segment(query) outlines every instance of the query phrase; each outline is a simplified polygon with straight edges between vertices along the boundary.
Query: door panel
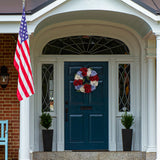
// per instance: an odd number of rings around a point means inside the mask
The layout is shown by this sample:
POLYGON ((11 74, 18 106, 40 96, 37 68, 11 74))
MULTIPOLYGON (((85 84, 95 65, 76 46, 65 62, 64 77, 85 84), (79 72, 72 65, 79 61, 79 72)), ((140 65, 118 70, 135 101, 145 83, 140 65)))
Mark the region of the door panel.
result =
POLYGON ((83 150, 104 149, 108 149, 108 63, 100 62, 65 62, 65 80, 64 84, 65 88, 65 150, 83 150), (96 71, 99 77, 99 81, 96 90, 90 93, 85 93, 77 92, 74 87, 73 83, 75 74, 79 71, 81 67, 91 68, 96 71))
POLYGON ((84 133, 83 135, 85 129, 84 126, 84 119, 83 115, 70 115, 69 122, 70 122, 69 129, 70 136, 69 138, 71 143, 75 143, 75 142, 79 143, 83 142, 84 137, 84 133))
POLYGON ((103 124, 104 120, 104 115, 100 114, 93 114, 89 115, 89 124, 90 122, 89 127, 89 139, 90 137, 89 142, 92 143, 96 143, 94 142, 99 143, 103 143, 104 141, 105 133, 104 122, 103 124), (98 129, 98 133, 97 131, 98 129))

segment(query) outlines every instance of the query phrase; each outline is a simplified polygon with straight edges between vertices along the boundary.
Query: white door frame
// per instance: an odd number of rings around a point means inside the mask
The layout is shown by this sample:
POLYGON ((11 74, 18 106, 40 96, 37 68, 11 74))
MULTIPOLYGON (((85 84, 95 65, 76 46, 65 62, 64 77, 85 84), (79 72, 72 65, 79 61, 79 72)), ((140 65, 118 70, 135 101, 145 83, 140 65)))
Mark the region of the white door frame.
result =
MULTIPOLYGON (((41 134, 41 128, 38 124, 39 120, 39 117, 41 113, 41 101, 39 101, 41 98, 41 75, 41 64, 54 64, 55 68, 54 72, 55 74, 55 87, 56 85, 55 92, 55 112, 51 114, 54 118, 54 124, 56 124, 54 127, 56 135, 54 138, 53 150, 64 151, 64 145, 65 141, 64 136, 64 62, 85 61, 108 62, 109 66, 109 93, 109 131, 109 150, 111 151, 122 150, 120 132, 122 125, 119 126, 120 118, 121 113, 118 112, 118 63, 131 63, 131 83, 132 81, 131 88, 131 112, 136 116, 134 117, 139 117, 139 112, 136 110, 139 110, 139 102, 140 92, 136 91, 136 88, 138 91, 140 74, 139 71, 139 60, 136 59, 127 55, 125 56, 110 56, 112 55, 94 56, 91 55, 87 56, 77 56, 71 55, 73 56, 45 56, 38 58, 37 69, 37 76, 38 84, 37 82, 38 93, 35 100, 36 104, 36 109, 35 114, 38 116, 35 119, 35 123, 37 127, 35 128, 37 149, 42 151, 41 134), (137 101, 134 100, 137 99, 137 101)), ((139 135, 140 127, 137 123, 134 127, 135 129, 134 137, 135 141, 134 148, 139 151, 140 145, 139 143, 140 139, 136 139, 137 135, 139 135)))

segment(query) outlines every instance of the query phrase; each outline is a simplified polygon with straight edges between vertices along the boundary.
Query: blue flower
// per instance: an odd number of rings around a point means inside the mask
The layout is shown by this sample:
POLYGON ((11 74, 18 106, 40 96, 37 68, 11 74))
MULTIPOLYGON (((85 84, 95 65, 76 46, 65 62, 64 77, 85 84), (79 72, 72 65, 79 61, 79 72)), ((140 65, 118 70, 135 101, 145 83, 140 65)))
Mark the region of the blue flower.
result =
POLYGON ((96 86, 91 85, 91 91, 94 91, 96 88, 96 86))
POLYGON ((97 74, 97 72, 93 70, 91 72, 91 77, 98 75, 97 74))
POLYGON ((75 86, 76 91, 77 90, 81 90, 79 89, 83 86, 81 85, 77 85, 79 86, 75 86))
POLYGON ((78 71, 76 74, 83 78, 82 71, 78 71))

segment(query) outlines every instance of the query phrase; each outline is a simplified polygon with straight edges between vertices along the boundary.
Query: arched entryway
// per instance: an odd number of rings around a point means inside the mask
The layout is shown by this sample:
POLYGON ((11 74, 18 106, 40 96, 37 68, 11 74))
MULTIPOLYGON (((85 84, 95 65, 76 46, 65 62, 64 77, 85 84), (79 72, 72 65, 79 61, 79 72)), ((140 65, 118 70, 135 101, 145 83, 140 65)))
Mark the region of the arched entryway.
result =
MULTIPOLYGON (((108 61, 95 62, 84 60, 84 62, 80 62, 77 58, 77 62, 64 62, 64 108, 65 118, 64 122, 65 138, 65 150, 109 150, 109 114, 108 110, 109 98, 108 92, 109 90, 108 81, 109 77, 108 70, 108 61), (97 73, 98 79, 97 89, 93 88, 95 85, 90 83, 89 76, 83 76, 81 75, 80 80, 75 80, 74 77, 79 70, 88 68, 90 70, 94 69, 93 74, 97 73), (87 85, 91 89, 90 93, 81 93, 82 89, 87 85), (84 85, 79 85, 74 87, 74 82, 77 81, 78 82, 83 80, 84 85), (75 88, 80 87, 78 93, 75 88), (91 91, 95 90, 94 92, 91 91)), ((85 36, 77 36, 67 37, 59 39, 53 40, 47 43, 43 50, 42 55, 78 55, 84 56, 95 55, 95 56, 102 55, 129 55, 129 50, 127 46, 121 41, 116 39, 105 37, 83 35, 85 36)), ((43 70, 42 81, 42 101, 43 111, 54 111, 53 108, 55 100, 54 92, 55 88, 53 87, 54 81, 52 83, 53 77, 53 66, 48 64, 42 66, 43 70)), ((120 104, 122 105, 120 109, 124 108, 130 111, 130 68, 130 64, 120 65, 121 74, 120 72, 121 83, 119 99, 121 100, 120 104), (125 71, 125 77, 129 77, 125 80, 123 75, 125 71), (127 87, 127 91, 122 88, 127 87)))
MULTIPOLYGON (((139 65, 134 64, 137 59, 131 47, 130 48, 122 41, 115 38, 100 36, 83 35, 81 36, 72 36, 54 39, 45 44, 42 50, 42 55, 37 57, 38 61, 37 66, 37 76, 41 78, 38 81, 39 88, 43 88, 39 90, 40 94, 36 97, 40 100, 37 101, 38 106, 42 106, 37 109, 37 113, 41 114, 41 110, 49 111, 53 118, 54 138, 53 143, 54 145, 53 150, 62 150, 69 149, 73 150, 77 148, 67 148, 65 145, 67 141, 70 142, 78 135, 80 139, 82 134, 73 133, 77 130, 71 129, 70 125, 66 124, 66 118, 70 119, 74 117, 71 113, 72 111, 67 113, 68 106, 65 93, 66 86, 69 81, 73 83, 69 84, 75 93, 77 93, 73 87, 74 75, 81 67, 94 68, 98 74, 107 76, 105 80, 106 86, 103 88, 106 93, 102 99, 106 100, 107 108, 104 120, 102 116, 97 118, 90 110, 93 106, 86 102, 79 107, 82 112, 86 113, 91 117, 93 121, 84 122, 84 124, 93 122, 98 125, 102 119, 105 121, 103 128, 107 127, 103 135, 106 139, 103 148, 91 148, 91 146, 78 148, 76 149, 98 149, 117 150, 121 150, 121 131, 120 116, 123 110, 127 108, 130 113, 135 113, 134 105, 140 101, 134 102, 136 90, 138 86, 134 87, 135 81, 134 77, 137 77, 139 72, 133 72, 139 69, 139 65), (128 94, 125 89, 124 90, 125 82, 124 71, 130 81, 128 94), (74 68, 77 69, 69 76, 68 71, 64 67, 69 64, 74 68), (103 64, 107 64, 107 68, 98 71, 97 68, 96 63, 101 65, 103 64), (70 137, 66 141, 68 129, 70 129, 69 134, 74 136, 70 137), (122 96, 125 97, 124 101, 121 101, 121 105, 119 105, 120 99, 123 100, 122 96), (119 88, 120 83, 124 83, 121 87, 121 94, 119 88), (89 107, 86 111, 85 107, 89 107), (66 77, 70 77, 70 80, 67 78, 66 77), (64 81, 68 79, 68 82, 64 81), (78 63, 78 68, 76 67, 78 63)), ((42 149, 41 130, 37 129, 37 133, 40 133, 39 138, 40 151, 42 149)), ((135 137, 137 133, 133 133, 136 146, 133 147, 137 150, 139 149, 139 145, 137 145, 137 141, 140 142, 135 137)), ((80 123, 85 120, 77 119, 77 123, 80 123)), ((133 127, 139 128, 138 123, 133 127)), ((93 93, 98 92, 98 86, 97 88, 93 93)), ((96 127, 92 130, 95 134, 96 127)), ((89 134, 89 130, 84 134, 89 134)), ((97 116, 104 115, 101 113, 97 116)), ((75 128, 76 124, 72 126, 75 128)), ((96 134, 100 137, 103 136, 96 134)), ((81 94, 85 97, 85 94, 81 94)), ((81 112, 79 114, 80 117, 81 112)))

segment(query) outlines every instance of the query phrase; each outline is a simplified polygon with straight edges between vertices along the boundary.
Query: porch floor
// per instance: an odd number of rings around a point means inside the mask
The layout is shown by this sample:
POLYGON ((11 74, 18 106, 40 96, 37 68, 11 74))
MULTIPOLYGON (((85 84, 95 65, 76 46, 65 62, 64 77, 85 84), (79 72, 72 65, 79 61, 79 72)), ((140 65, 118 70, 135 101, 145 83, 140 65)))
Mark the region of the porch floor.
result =
POLYGON ((57 152, 34 152, 32 155, 32 160, 155 160, 156 158, 156 153, 150 153, 134 151, 128 152, 109 152, 111 151, 105 152, 81 152, 63 151, 59 151, 57 152))

